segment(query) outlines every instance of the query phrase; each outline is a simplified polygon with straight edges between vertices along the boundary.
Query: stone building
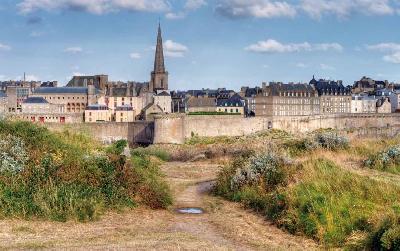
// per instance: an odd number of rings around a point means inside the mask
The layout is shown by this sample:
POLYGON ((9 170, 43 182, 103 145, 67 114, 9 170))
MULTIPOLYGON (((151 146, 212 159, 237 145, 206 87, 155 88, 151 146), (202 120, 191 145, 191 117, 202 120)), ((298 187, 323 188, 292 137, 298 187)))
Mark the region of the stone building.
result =
POLYGON ((336 81, 338 82, 326 80, 321 79, 317 81, 313 75, 313 79, 308 83, 317 90, 320 101, 320 114, 336 114, 351 113, 351 87, 345 87, 342 83, 342 81, 336 81))
POLYGON ((92 84, 96 87, 94 88, 101 90, 105 90, 108 84, 108 75, 96 75, 92 76, 73 76, 71 80, 68 82, 67 87, 87 87, 91 84, 92 84))
POLYGON ((355 94, 367 93, 371 94, 377 90, 379 89, 388 88, 389 86, 389 82, 387 81, 377 81, 370 78, 363 76, 360 81, 355 81, 352 89, 352 93, 355 94))
POLYGON ((386 97, 381 97, 371 96, 365 95, 355 94, 352 96, 351 109, 351 113, 356 113, 354 114, 361 113, 369 114, 372 113, 391 113, 392 111, 392 106, 391 101, 390 99, 386 97))
POLYGON ((21 112, 21 106, 25 99, 26 100, 31 93, 31 88, 26 86, 7 86, 6 90, 6 94, 8 98, 7 107, 8 112, 12 113, 17 112, 21 112))
POLYGON ((392 92, 390 96, 391 108, 392 113, 396 113, 400 112, 400 90, 396 90, 392 92))
POLYGON ((93 104, 86 107, 84 112, 85 116, 84 117, 85 123, 90 123, 107 122, 111 122, 112 120, 112 113, 108 107, 104 105, 97 104, 93 104))
POLYGON ((87 87, 47 87, 39 88, 35 90, 31 97, 41 97, 51 104, 56 104, 64 106, 64 112, 69 113, 84 113, 87 106, 89 105, 98 103, 101 94, 92 84, 87 87))
POLYGON ((295 84, 271 83, 267 86, 264 82, 261 93, 257 94, 255 98, 255 116, 302 116, 315 115, 320 113, 320 106, 318 94, 314 87, 308 84, 295 84))
POLYGON ((248 87, 243 87, 242 86, 241 91, 239 94, 245 101, 245 105, 246 115, 249 116, 255 116, 255 98, 257 94, 261 92, 261 88, 259 87, 252 88, 248 87))
POLYGON ((188 99, 187 104, 187 112, 191 113, 196 112, 214 112, 216 111, 217 103, 217 99, 213 97, 209 97, 201 96, 197 97, 193 96, 188 99))
POLYGON ((116 122, 134 122, 135 120, 136 114, 132 106, 128 105, 123 105, 125 106, 120 106, 116 108, 114 117, 116 122))
POLYGON ((8 98, 5 92, 1 91, 0 92, 0 114, 3 114, 7 112, 8 110, 8 98))
POLYGON ((81 122, 82 120, 82 115, 74 116, 68 116, 65 112, 65 107, 60 104, 54 104, 50 103, 42 97, 28 97, 22 104, 21 108, 21 112, 18 116, 19 119, 22 119, 27 121, 45 123, 54 123, 81 122))
POLYGON ((227 99, 222 99, 217 101, 217 106, 216 111, 219 112, 234 114, 246 115, 245 114, 245 100, 241 98, 238 94, 237 94, 227 99))

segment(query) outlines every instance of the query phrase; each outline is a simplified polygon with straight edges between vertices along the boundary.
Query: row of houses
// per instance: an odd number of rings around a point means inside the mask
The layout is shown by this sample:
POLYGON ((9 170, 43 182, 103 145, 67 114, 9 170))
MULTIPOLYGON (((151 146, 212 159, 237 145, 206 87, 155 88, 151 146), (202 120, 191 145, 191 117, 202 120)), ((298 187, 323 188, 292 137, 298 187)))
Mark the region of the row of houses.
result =
POLYGON ((222 89, 211 90, 207 89, 172 92, 173 107, 176 112, 194 113, 203 112, 217 112, 232 113, 247 116, 301 116, 325 114, 370 113, 390 113, 399 111, 400 90, 395 90, 398 86, 387 81, 375 81, 369 78, 363 77, 360 81, 356 81, 353 86, 344 86, 342 81, 333 81, 321 79, 316 80, 314 76, 308 84, 298 84, 292 83, 286 84, 279 82, 263 83, 261 87, 250 88, 245 86, 237 93, 231 90, 222 89))

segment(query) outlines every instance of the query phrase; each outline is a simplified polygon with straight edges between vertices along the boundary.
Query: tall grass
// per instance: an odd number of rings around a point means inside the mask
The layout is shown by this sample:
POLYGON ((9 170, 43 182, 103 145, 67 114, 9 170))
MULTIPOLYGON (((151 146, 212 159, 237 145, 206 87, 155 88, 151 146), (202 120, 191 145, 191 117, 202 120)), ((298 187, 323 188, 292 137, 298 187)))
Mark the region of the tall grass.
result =
MULTIPOLYGON (((248 182, 241 186, 231 186, 236 182, 238 170, 246 170, 251 162, 248 158, 238 158, 230 165, 224 168, 220 174, 215 189, 216 194, 234 201, 238 201, 264 215, 281 227, 292 233, 302 234, 310 237, 327 247, 350 247, 350 242, 353 248, 372 248, 372 243, 368 237, 373 235, 385 215, 400 215, 399 207, 400 203, 400 188, 351 173, 337 166, 333 162, 322 159, 312 159, 296 165, 282 165, 282 163, 270 162, 279 170, 274 173, 285 173, 278 176, 279 184, 264 186, 268 183, 265 176, 258 177, 256 182, 248 182), (349 241, 356 233, 361 237, 357 243, 349 241)), ((397 238, 391 236, 391 240, 397 238)), ((393 229, 392 234, 396 233, 393 229)))
MULTIPOLYGON (((153 208, 166 208, 170 203, 170 196, 168 187, 155 167, 144 170, 148 166, 138 166, 127 160, 121 153, 126 146, 126 142, 120 141, 107 148, 103 147, 98 143, 83 135, 76 135, 67 131, 60 133, 53 133, 44 128, 23 122, 1 122, 0 123, 0 139, 8 139, 10 134, 21 140, 28 157, 22 168, 16 172, 0 171, 0 217, 37 218, 43 218, 60 221, 65 221, 71 219, 81 221, 88 221, 97 219, 105 212, 109 210, 121 210, 134 207, 139 204, 143 204, 153 208), (163 187, 162 192, 154 193, 152 189, 158 191, 159 187, 163 187), (153 202, 166 200, 162 203, 153 203, 153 202)), ((8 156, 15 156, 8 153, 13 150, 6 147, 2 151, 8 156)))

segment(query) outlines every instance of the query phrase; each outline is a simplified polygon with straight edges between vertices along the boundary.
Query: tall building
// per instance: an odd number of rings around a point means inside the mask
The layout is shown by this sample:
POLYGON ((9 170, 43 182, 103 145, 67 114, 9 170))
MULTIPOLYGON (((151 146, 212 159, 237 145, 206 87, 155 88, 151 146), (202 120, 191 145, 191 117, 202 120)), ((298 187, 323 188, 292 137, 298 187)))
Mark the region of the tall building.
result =
POLYGON ((163 45, 161 26, 159 23, 158 32, 156 50, 155 56, 154 69, 151 73, 151 78, 149 91, 152 92, 156 92, 160 90, 168 90, 168 73, 165 68, 164 60, 163 45))

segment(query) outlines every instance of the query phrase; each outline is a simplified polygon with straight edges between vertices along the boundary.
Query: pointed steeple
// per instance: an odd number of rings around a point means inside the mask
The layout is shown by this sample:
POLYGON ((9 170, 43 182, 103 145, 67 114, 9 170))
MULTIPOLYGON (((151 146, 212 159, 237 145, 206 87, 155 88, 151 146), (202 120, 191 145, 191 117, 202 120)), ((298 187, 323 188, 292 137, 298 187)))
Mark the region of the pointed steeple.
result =
POLYGON ((161 25, 159 21, 158 32, 157 41, 155 58, 154 67, 154 73, 165 73, 164 55, 163 50, 163 43, 162 36, 161 25))
POLYGON ((160 21, 158 27, 158 32, 156 49, 155 56, 154 69, 151 73, 151 80, 149 84, 149 91, 151 92, 155 92, 159 90, 168 90, 168 72, 166 71, 164 59, 162 34, 160 21))

